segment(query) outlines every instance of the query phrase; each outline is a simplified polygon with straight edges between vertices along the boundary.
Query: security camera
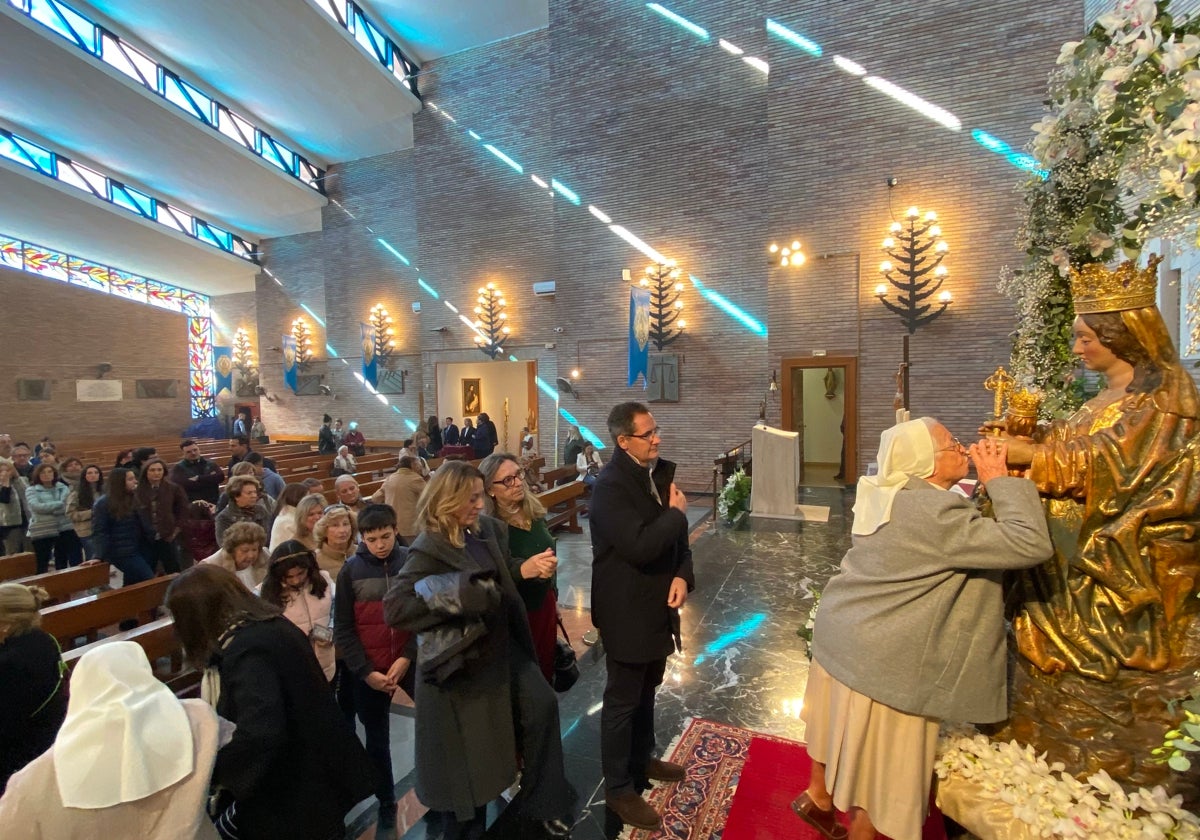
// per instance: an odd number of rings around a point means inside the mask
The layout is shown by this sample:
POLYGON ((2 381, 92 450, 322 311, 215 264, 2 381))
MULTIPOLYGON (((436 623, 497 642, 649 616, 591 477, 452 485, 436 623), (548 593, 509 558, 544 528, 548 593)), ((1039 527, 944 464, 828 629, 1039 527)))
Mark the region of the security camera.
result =
POLYGON ((560 334, 565 332, 564 328, 560 327, 554 327, 554 332, 560 334))

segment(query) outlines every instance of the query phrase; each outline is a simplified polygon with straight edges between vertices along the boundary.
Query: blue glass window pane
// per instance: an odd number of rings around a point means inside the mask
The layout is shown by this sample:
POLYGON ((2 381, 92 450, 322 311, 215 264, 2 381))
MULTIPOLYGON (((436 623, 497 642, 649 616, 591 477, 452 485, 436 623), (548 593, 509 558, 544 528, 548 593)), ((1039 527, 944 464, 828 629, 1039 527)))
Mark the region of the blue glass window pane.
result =
POLYGON ((368 22, 361 12, 355 10, 355 38, 364 48, 371 51, 380 62, 387 63, 387 42, 374 26, 368 22))
POLYGON ((207 123, 213 122, 213 103, 210 98, 186 82, 181 81, 180 83, 196 104, 200 112, 201 118, 207 123))
POLYGON ((153 199, 134 189, 117 183, 112 183, 112 198, 113 202, 147 218, 155 218, 153 199))
POLYGON ((264 137, 263 140, 261 153, 263 158, 284 171, 288 171, 287 167, 275 150, 274 144, 264 137))
POLYGON ((230 233, 208 223, 196 220, 196 229, 197 237, 227 251, 231 250, 232 246, 232 238, 230 233))
POLYGON ((27 168, 35 168, 33 164, 14 141, 7 136, 0 134, 0 156, 3 156, 27 168))
POLYGON ((80 45, 94 54, 97 50, 95 26, 73 11, 50 0, 32 0, 30 7, 30 17, 46 26, 67 40, 80 45))
POLYGON ((55 165, 53 153, 22 138, 13 136, 13 140, 33 161, 35 165, 42 173, 55 177, 55 165))
POLYGON ((163 73, 164 97, 181 109, 196 117, 204 119, 203 115, 189 99, 179 80, 169 73, 163 73))

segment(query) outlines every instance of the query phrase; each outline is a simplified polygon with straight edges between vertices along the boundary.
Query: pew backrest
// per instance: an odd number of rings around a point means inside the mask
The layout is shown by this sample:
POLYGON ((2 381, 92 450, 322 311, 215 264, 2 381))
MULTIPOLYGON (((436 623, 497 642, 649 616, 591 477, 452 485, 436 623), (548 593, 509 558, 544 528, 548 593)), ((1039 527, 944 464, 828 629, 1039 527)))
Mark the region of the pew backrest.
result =
POLYGON ((0 582, 16 580, 36 574, 37 568, 35 554, 27 552, 12 555, 0 556, 0 582))
POLYGON ((50 598, 47 605, 69 601, 73 595, 92 589, 109 586, 110 564, 105 563, 74 566, 63 570, 22 578, 17 581, 28 586, 39 586, 46 590, 50 598))
POLYGON ((94 641, 100 629, 130 619, 143 623, 153 620, 155 611, 162 606, 168 586, 177 575, 169 575, 41 609, 43 630, 57 639, 64 648, 73 646, 73 640, 82 636, 94 641))

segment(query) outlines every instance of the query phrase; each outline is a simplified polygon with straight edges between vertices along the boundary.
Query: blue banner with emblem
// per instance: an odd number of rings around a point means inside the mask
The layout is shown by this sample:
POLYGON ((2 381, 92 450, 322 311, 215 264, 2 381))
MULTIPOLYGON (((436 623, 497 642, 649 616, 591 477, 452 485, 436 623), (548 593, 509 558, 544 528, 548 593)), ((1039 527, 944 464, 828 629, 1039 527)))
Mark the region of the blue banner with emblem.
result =
POLYGON ((213 351, 215 378, 215 393, 219 398, 222 394, 233 395, 233 372, 234 368, 232 354, 232 346, 214 346, 213 351))
POLYGON ((376 333, 375 328, 372 324, 360 321, 361 348, 362 352, 362 375, 364 379, 373 388, 378 387, 378 362, 375 344, 376 333))
POLYGON ((628 386, 634 386, 640 373, 643 379, 643 390, 647 386, 649 374, 650 293, 650 289, 632 285, 630 296, 628 378, 628 386))
POLYGON ((282 336, 283 375, 285 383, 294 393, 298 393, 297 345, 295 337, 289 334, 282 336))

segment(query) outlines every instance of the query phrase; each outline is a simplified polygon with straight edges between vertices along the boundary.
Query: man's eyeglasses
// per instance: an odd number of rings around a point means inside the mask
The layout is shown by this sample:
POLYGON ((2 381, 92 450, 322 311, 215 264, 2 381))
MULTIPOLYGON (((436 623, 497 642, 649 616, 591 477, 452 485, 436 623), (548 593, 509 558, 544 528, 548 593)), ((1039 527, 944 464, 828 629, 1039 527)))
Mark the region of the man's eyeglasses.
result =
POLYGON ((963 445, 956 437, 952 437, 952 445, 947 447, 940 448, 936 450, 937 452, 944 451, 953 451, 966 450, 963 445))
POLYGON ((647 442, 651 441, 655 437, 661 437, 661 427, 656 427, 646 432, 639 434, 630 434, 626 436, 640 439, 647 442))
POLYGON ((500 484, 510 489, 512 489, 522 484, 525 477, 525 470, 519 470, 518 472, 503 479, 499 479, 493 482, 493 484, 500 484))

